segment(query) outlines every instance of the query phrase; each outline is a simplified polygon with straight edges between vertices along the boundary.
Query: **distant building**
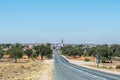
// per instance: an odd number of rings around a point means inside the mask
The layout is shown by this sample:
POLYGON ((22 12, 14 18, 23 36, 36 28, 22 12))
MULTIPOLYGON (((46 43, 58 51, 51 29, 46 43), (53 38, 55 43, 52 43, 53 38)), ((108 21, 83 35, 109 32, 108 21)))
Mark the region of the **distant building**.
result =
POLYGON ((60 43, 52 44, 51 47, 53 49, 58 49, 56 50, 61 49, 61 47, 64 47, 64 43, 62 38, 60 43))
POLYGON ((33 48, 33 45, 29 45, 28 48, 31 49, 33 48))
POLYGON ((4 51, 6 51, 10 48, 3 48, 4 51))

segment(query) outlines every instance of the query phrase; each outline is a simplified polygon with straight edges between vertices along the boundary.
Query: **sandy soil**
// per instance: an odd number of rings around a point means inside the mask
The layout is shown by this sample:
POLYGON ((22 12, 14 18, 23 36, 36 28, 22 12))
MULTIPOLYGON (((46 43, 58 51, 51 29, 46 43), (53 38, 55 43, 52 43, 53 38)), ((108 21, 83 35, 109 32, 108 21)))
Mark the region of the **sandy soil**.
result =
POLYGON ((14 63, 10 61, 5 62, 1 61, 0 62, 0 80, 53 80, 53 60, 42 61, 38 60, 33 61, 31 60, 25 60, 27 61, 23 60, 25 61, 21 61, 17 63, 14 63))
POLYGON ((110 63, 108 64, 109 63, 103 64, 98 65, 100 66, 98 69, 96 63, 93 61, 85 62, 87 61, 77 60, 73 59, 75 60, 71 59, 69 59, 64 56, 63 57, 65 58, 70 62, 77 65, 89 68, 101 71, 115 74, 120 74, 120 69, 115 69, 116 64, 117 65, 120 65, 120 62, 117 61, 117 62, 110 63))
POLYGON ((53 80, 53 60, 45 60, 44 63, 49 65, 45 67, 48 67, 46 69, 42 74, 39 80, 53 80))

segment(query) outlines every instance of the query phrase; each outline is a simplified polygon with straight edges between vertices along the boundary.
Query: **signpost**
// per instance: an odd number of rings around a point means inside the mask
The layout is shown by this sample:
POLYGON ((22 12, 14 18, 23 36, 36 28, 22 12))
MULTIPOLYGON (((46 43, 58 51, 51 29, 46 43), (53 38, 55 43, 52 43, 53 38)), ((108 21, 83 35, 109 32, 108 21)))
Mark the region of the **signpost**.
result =
POLYGON ((100 53, 97 53, 96 56, 96 63, 98 68, 99 68, 100 58, 100 53))

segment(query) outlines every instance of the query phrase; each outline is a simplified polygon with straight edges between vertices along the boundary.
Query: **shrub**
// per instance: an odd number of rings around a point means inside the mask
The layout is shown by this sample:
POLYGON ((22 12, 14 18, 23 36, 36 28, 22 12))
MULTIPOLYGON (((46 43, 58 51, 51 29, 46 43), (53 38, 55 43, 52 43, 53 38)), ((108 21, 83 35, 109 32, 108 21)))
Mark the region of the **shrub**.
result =
POLYGON ((101 68, 107 68, 107 66, 101 66, 101 68))
POLYGON ((89 58, 85 58, 84 61, 90 61, 90 59, 89 58))
POLYGON ((114 67, 110 66, 107 68, 111 69, 114 67))
POLYGON ((117 64, 116 69, 120 69, 120 65, 118 65, 117 64))

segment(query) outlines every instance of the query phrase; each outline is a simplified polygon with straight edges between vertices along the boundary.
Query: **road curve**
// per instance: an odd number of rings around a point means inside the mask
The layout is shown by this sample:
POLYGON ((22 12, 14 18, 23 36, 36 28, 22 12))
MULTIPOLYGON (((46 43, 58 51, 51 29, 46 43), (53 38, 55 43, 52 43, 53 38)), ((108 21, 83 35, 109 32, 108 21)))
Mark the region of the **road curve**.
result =
POLYGON ((54 51, 54 60, 55 58, 54 65, 55 68, 54 73, 54 80, 120 80, 120 75, 117 75, 104 72, 94 70, 86 68, 79 66, 76 65, 69 62, 58 53, 58 51, 54 51))

